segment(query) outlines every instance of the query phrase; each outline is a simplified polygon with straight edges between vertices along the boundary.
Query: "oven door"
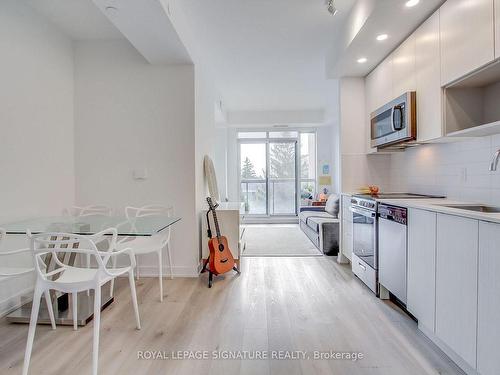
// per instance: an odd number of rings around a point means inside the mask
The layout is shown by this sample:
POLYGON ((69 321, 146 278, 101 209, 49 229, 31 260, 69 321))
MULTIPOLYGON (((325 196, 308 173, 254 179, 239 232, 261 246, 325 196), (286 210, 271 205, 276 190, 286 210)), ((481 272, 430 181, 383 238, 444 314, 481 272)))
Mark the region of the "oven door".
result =
POLYGON ((376 212, 356 207, 350 207, 353 214, 353 253, 362 261, 375 270, 378 269, 377 242, 377 227, 376 212))

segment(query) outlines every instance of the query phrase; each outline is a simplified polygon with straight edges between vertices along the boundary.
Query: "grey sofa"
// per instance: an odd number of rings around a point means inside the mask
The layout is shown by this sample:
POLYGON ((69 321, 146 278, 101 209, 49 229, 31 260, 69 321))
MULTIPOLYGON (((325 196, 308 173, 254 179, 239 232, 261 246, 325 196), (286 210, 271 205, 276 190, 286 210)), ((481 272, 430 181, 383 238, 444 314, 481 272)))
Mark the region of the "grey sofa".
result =
POLYGON ((338 217, 339 205, 338 196, 332 194, 329 198, 325 207, 315 206, 301 207, 299 215, 300 223, 300 227, 302 230, 320 251, 327 255, 338 255, 339 247, 339 229, 340 221, 338 217))

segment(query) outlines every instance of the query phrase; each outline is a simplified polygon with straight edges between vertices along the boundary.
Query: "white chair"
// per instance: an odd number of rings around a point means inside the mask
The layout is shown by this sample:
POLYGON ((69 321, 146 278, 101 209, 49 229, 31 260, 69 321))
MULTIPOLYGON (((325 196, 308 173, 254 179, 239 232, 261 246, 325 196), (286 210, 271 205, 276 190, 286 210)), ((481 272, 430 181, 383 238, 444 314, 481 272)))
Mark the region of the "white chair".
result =
POLYGON ((79 292, 94 289, 94 312, 92 368, 93 375, 97 375, 100 319, 101 305, 101 286, 117 277, 128 273, 130 287, 137 328, 141 329, 133 272, 135 264, 135 259, 130 249, 125 248, 117 252, 113 252, 117 237, 117 229, 111 228, 91 236, 84 236, 62 233, 45 233, 33 235, 28 231, 28 236, 31 242, 31 249, 34 254, 37 278, 35 288, 29 328, 23 368, 23 375, 27 375, 29 366, 37 321, 41 295, 53 290, 65 293, 71 293, 75 296, 79 292), (95 259, 99 268, 80 268, 63 263, 58 256, 66 253, 91 254, 95 259), (112 256, 128 253, 130 261, 130 265, 120 268, 108 269, 106 265, 112 256), (106 234, 111 236, 109 251, 99 251, 95 243, 101 241, 106 234), (45 273, 47 259, 52 259, 57 265, 57 269, 45 273))
MULTIPOLYGON (((0 280, 3 279, 25 275, 34 272, 34 267, 20 267, 0 266, 0 280)), ((44 295, 51 323, 52 329, 56 329, 56 325, 49 292, 47 290, 44 295)), ((33 251, 29 248, 24 248, 11 251, 0 252, 0 257, 5 256, 11 256, 20 254, 25 253, 30 253, 33 251)), ((5 239, 6 233, 5 229, 0 228, 0 243, 5 239)))
MULTIPOLYGON (((163 301, 163 278, 162 255, 163 248, 166 248, 170 271, 170 278, 173 279, 173 272, 170 249, 171 228, 170 226, 157 234, 151 236, 127 237, 117 243, 117 250, 127 247, 131 247, 135 256, 152 253, 156 253, 158 258, 158 267, 160 290, 160 301, 163 301)), ((148 205, 141 207, 125 207, 125 213, 127 218, 134 226, 134 219, 149 216, 158 216, 162 215, 172 217, 173 213, 173 207, 169 207, 154 205, 148 205)), ((137 278, 139 278, 139 271, 137 266, 136 271, 137 278)), ((111 288, 111 295, 113 295, 113 282, 111 288)), ((112 260, 116 263, 116 257, 112 260)), ((117 266, 114 262, 113 266, 117 266)))

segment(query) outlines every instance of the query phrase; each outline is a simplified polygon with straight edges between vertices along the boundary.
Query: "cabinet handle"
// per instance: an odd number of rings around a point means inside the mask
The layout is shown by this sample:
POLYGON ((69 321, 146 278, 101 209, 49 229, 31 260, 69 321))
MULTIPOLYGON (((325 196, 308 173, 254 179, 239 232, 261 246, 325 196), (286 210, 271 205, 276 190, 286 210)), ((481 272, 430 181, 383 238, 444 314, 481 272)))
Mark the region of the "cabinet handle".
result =
POLYGON ((365 271, 366 271, 366 267, 360 262, 358 262, 358 265, 365 271))

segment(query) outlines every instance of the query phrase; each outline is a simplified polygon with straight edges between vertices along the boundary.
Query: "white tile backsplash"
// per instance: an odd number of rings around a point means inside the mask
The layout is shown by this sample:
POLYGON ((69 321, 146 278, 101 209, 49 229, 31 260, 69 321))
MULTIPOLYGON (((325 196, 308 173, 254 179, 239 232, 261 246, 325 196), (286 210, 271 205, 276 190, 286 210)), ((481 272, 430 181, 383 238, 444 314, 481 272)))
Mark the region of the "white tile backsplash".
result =
POLYGON ((492 155, 500 146, 500 135, 495 135, 450 143, 434 144, 419 146, 391 156, 390 186, 392 191, 404 191, 427 194, 437 194, 444 195, 452 199, 467 201, 475 201, 500 206, 500 170, 493 172, 489 172, 489 165, 492 155))

